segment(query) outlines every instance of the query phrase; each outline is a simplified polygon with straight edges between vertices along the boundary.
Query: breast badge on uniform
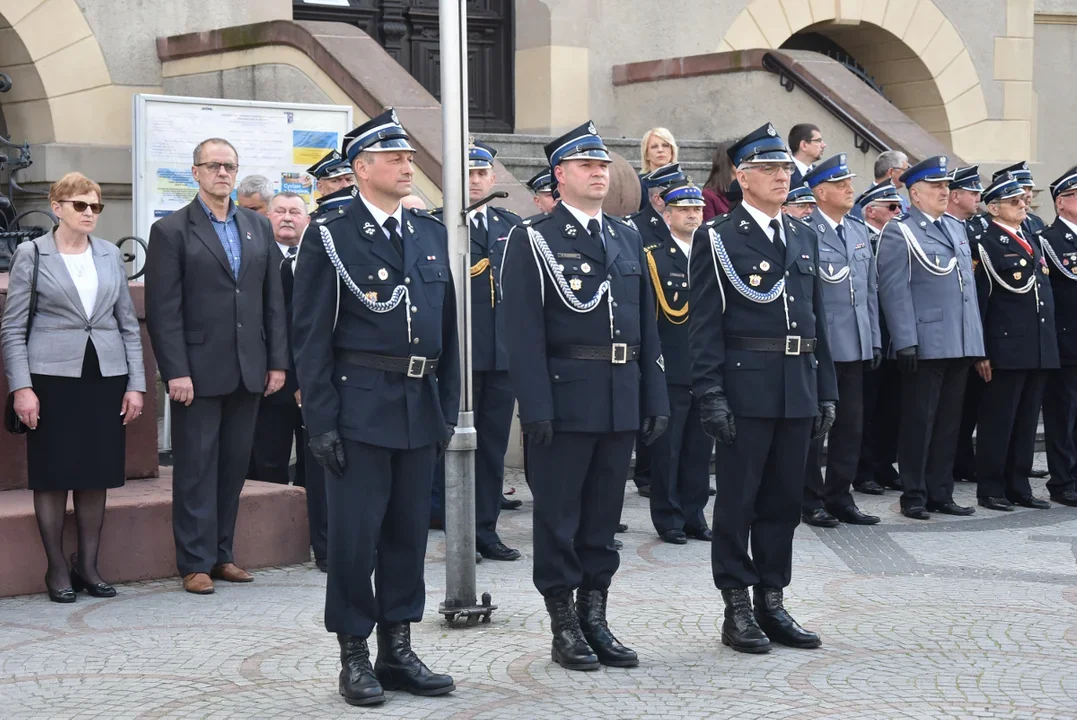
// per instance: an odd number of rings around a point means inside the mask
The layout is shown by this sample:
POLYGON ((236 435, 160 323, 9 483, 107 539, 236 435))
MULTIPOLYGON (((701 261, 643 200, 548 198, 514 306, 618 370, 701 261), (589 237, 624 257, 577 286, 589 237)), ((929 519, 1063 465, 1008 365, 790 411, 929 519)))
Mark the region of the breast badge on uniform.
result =
POLYGON ((769 271, 770 267, 771 267, 769 262, 764 260, 765 261, 760 262, 759 267, 763 272, 769 271))
POLYGON ((363 231, 367 236, 373 236, 376 229, 372 223, 368 222, 364 224, 363 231))
POLYGON ((377 274, 378 278, 383 281, 388 279, 388 271, 384 268, 380 268, 377 274))
POLYGON ((566 224, 564 228, 564 233, 570 237, 575 237, 577 233, 576 227, 570 224, 566 224))
POLYGON ((661 353, 656 360, 656 364, 661 368, 662 372, 665 372, 665 365, 664 358, 661 353))
POLYGON ((1021 280, 1023 273, 1020 271, 1015 271, 1013 274, 1014 279, 1017 280, 1021 280))
POLYGON ((378 299, 378 295, 377 291, 371 290, 364 294, 367 299, 376 303, 378 299))
POLYGON ((570 289, 574 291, 581 291, 583 283, 579 278, 573 277, 569 282, 570 289))
POLYGON ((591 266, 587 263, 583 263, 580 267, 581 271, 585 273, 589 273, 591 270, 591 266))
POLYGON ((755 274, 749 276, 749 283, 752 287, 756 287, 760 286, 762 279, 760 275, 753 275, 755 274))

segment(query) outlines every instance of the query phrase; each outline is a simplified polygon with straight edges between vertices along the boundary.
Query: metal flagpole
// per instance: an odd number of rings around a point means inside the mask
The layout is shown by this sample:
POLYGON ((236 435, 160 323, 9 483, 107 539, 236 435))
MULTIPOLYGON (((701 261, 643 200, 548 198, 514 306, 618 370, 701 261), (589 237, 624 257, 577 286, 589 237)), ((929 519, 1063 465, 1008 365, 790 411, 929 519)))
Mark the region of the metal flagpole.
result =
POLYGON ((489 594, 483 594, 483 603, 478 605, 476 595, 475 546, 475 453, 477 437, 473 421, 470 290, 470 256, 469 237, 462 211, 465 205, 464 188, 468 187, 468 131, 466 9, 466 0, 440 0, 439 16, 443 137, 442 180, 444 210, 443 219, 447 229, 450 260, 456 289, 458 325, 461 351, 461 405, 457 429, 445 456, 446 598, 438 610, 451 622, 462 619, 473 625, 480 620, 488 622, 492 607, 489 594))

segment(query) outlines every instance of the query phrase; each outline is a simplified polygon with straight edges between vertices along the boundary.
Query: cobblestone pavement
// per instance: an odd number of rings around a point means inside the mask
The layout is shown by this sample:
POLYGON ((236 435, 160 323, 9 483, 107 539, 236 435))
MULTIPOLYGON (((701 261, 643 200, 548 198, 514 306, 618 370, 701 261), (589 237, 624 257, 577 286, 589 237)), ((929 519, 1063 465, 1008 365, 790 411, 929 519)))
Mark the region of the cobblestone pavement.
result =
MULTIPOLYGON (((981 509, 971 518, 912 521, 899 516, 896 493, 877 498, 857 495, 861 507, 884 517, 882 525, 822 530, 801 526, 796 535, 793 583, 786 604, 803 624, 822 633, 824 646, 814 651, 779 648, 761 657, 736 654, 720 646, 721 601, 709 578, 709 545, 691 540, 687 546, 664 545, 651 528, 645 502, 629 483, 623 518, 630 526, 611 600, 611 624, 623 641, 640 651, 641 667, 582 673, 565 671, 549 662, 548 620, 531 582, 530 501, 521 478, 512 479, 526 506, 502 515, 502 537, 525 554, 519 563, 484 562, 477 567, 479 592, 490 591, 499 607, 491 625, 462 629, 447 628, 436 612, 444 589, 444 534, 432 531, 428 551, 426 620, 413 628, 414 645, 430 667, 454 674, 458 690, 450 696, 422 699, 394 692, 379 709, 351 709, 337 696, 337 644, 321 622, 325 578, 312 564, 261 570, 252 585, 218 584, 215 596, 199 597, 183 593, 176 580, 123 585, 116 599, 96 600, 82 594, 75 605, 53 605, 42 595, 0 600, 0 717, 9 718, 329 718, 365 715, 416 718, 948 718, 1077 718, 1077 509, 997 513, 981 509)), ((957 501, 974 505, 974 486, 960 484, 957 501)))

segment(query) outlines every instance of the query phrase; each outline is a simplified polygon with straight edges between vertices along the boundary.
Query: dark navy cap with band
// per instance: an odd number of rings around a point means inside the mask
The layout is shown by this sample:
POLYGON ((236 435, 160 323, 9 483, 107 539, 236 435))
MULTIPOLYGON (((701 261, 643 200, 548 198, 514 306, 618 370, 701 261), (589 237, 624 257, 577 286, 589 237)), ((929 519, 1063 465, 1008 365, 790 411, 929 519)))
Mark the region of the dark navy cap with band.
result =
POLYGON ((870 187, 857 199, 856 204, 861 207, 876 202, 895 202, 900 203, 902 199, 892 181, 888 179, 870 187))
POLYGON ((492 168, 494 158, 498 152, 494 148, 480 141, 476 141, 472 137, 468 153, 469 169, 479 169, 492 168))
POLYGON ((680 184, 684 182, 688 179, 686 175, 680 168, 680 163, 671 163, 656 169, 649 173, 642 176, 643 183, 650 189, 659 188, 666 188, 676 184, 680 184))
POLYGON ((1035 186, 1032 174, 1028 166, 1027 161, 1022 161, 997 171, 992 178, 992 183, 1007 173, 1011 174, 1019 183, 1023 188, 1034 188, 1035 186))
POLYGON ((1063 175, 1049 185, 1052 199, 1056 199, 1060 196, 1077 190, 1077 165, 1066 171, 1063 175))
POLYGON ((984 191, 982 200, 985 204, 989 204, 1003 200, 1023 196, 1024 190, 1017 179, 1010 173, 1001 174, 996 172, 992 184, 984 191))
POLYGON ((667 207, 684 207, 705 206, 701 189, 693 184, 690 180, 686 180, 662 190, 661 197, 667 207))
POLYGON ((400 124, 395 109, 390 109, 356 128, 345 135, 343 147, 349 163, 361 152, 392 152, 397 151, 416 152, 410 144, 408 134, 400 124))
POLYGON ((804 184, 792 189, 787 196, 786 205, 816 204, 816 200, 810 188, 804 184))
POLYGON ((735 168, 746 163, 793 163, 792 158, 784 141, 778 136, 777 132, 771 123, 767 123, 735 143, 726 151, 735 168))
POLYGON ((984 189, 981 183, 978 166, 974 165, 958 168, 952 174, 949 183, 949 190, 956 190, 960 189, 975 192, 983 192, 984 189))
POLYGON ((526 182, 527 186, 533 193, 552 192, 554 188, 555 182, 550 167, 542 170, 526 182))
POLYGON ((612 162, 607 150, 593 123, 589 121, 554 140, 543 147, 551 168, 555 167, 561 162, 567 160, 591 160, 595 159, 607 162, 612 162))
POLYGON ((352 174, 352 169, 338 150, 332 150, 325 156, 315 164, 308 168, 306 172, 318 180, 338 177, 344 175, 352 174))

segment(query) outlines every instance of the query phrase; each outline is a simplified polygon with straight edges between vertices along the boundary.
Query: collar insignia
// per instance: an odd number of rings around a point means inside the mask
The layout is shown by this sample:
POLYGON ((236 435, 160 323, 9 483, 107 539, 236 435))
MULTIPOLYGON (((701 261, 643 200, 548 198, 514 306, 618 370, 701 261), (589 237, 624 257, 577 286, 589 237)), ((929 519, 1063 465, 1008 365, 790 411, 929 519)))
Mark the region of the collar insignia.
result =
POLYGON ((820 233, 825 233, 825 224, 821 223, 819 223, 817 227, 820 233))
POLYGON ((566 224, 564 228, 564 233, 570 237, 575 237, 577 233, 577 230, 575 226, 571 224, 566 224))
POLYGON ((657 218, 652 216, 650 219, 651 224, 656 225, 658 224, 658 220, 657 218))
POLYGON ((407 228, 409 233, 415 234, 414 233, 414 228, 409 219, 406 223, 407 228))
POLYGON ((376 229, 372 223, 366 222, 363 227, 363 232, 368 236, 373 236, 376 229))
POLYGON ((926 228, 926 222, 924 221, 920 221, 919 225, 923 228, 926 228))
POLYGON ((743 231, 747 231, 750 227, 750 223, 746 220, 742 220, 739 224, 739 228, 743 231))

